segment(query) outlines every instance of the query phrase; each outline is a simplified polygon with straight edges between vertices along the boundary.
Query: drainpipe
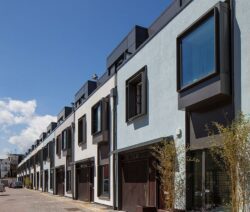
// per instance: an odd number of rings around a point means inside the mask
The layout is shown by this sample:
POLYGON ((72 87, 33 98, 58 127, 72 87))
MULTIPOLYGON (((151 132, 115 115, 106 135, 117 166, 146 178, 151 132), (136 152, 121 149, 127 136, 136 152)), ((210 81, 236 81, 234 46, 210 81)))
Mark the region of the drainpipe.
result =
MULTIPOLYGON (((235 118, 236 114, 238 111, 236 111, 235 94, 234 84, 235 86, 234 79, 234 58, 235 54, 234 53, 234 27, 235 11, 234 13, 235 7, 235 0, 229 0, 229 4, 230 14, 230 49, 231 67, 231 73, 232 81, 231 79, 232 86, 232 90, 233 106, 233 110, 234 116, 235 118)), ((241 108, 240 109, 241 111, 241 108)))
MULTIPOLYGON (((114 88, 112 89, 113 105, 113 150, 114 152, 117 148, 117 73, 115 73, 114 79, 115 77, 114 88)), ((116 154, 113 154, 113 206, 114 210, 117 210, 118 208, 117 199, 118 201, 117 195, 118 195, 117 191, 116 187, 117 189, 117 170, 118 165, 117 156, 116 154)))

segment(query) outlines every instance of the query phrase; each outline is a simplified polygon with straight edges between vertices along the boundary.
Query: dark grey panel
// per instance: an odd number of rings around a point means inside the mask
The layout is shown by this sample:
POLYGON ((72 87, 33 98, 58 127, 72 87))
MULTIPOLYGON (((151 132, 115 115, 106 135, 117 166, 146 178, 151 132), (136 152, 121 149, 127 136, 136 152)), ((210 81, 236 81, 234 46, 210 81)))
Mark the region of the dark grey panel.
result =
MULTIPOLYGON (((211 147, 211 138, 208 137, 208 130, 213 130, 217 134, 215 126, 214 128, 214 123, 216 122, 223 125, 226 125, 232 121, 234 117, 234 113, 233 104, 230 102, 226 102, 218 104, 207 105, 207 107, 202 109, 188 112, 188 120, 187 127, 188 135, 189 135, 187 139, 191 149, 198 149, 209 148, 210 145, 211 147)), ((218 134, 217 139, 219 143, 220 139, 220 138, 218 134)))
POLYGON ((84 84, 75 95, 75 103, 81 99, 82 98, 84 99, 88 97, 96 88, 97 87, 97 83, 95 81, 91 81, 89 80, 85 83, 84 84))
POLYGON ((179 92, 178 99, 178 108, 182 110, 182 109, 186 109, 190 110, 199 105, 201 107, 208 102, 217 101, 223 100, 227 98, 231 98, 231 84, 230 61, 230 35, 229 12, 228 4, 220 2, 216 4, 212 10, 210 10, 200 18, 193 24, 187 28, 184 32, 179 35, 177 39, 177 91, 179 92), (180 53, 180 42, 181 38, 201 24, 205 20, 209 17, 211 13, 214 13, 216 20, 216 69, 214 73, 192 84, 185 88, 180 88, 180 77, 181 73, 180 66, 181 68, 180 53))
POLYGON ((135 26, 130 32, 123 40, 112 52, 107 58, 107 68, 110 68, 124 53, 128 51, 130 53, 128 54, 133 54, 138 47, 148 38, 148 29, 140 26, 135 26))
POLYGON ((165 26, 175 17, 193 0, 174 0, 170 6, 158 17, 148 29, 150 38, 156 34, 165 26))
POLYGON ((61 121, 65 120, 72 112, 72 107, 66 107, 68 106, 64 107, 58 115, 57 118, 58 122, 60 120, 61 121))

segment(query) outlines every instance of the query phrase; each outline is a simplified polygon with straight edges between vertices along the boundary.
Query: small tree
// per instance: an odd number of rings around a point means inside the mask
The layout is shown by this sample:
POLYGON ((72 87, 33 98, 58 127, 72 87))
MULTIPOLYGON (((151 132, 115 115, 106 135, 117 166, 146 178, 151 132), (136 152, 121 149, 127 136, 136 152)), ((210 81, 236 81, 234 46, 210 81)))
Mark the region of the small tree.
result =
POLYGON ((217 133, 213 129, 209 131, 209 133, 212 139, 212 143, 211 152, 213 157, 218 164, 223 165, 223 167, 229 176, 231 188, 231 212, 248 211, 247 206, 250 202, 249 203, 250 191, 250 183, 249 179, 250 169, 250 121, 241 113, 230 125, 224 126, 218 123, 214 123, 214 124, 217 133), (216 134, 219 133, 221 139, 221 143, 216 142, 215 134, 216 134))
MULTIPOLYGON (((180 207, 185 207, 184 197, 185 195, 185 168, 182 168, 182 166, 185 167, 186 157, 185 158, 186 149, 184 145, 176 146, 175 140, 168 141, 164 140, 158 144, 157 144, 152 147, 152 153, 157 161, 155 167, 159 174, 159 178, 161 189, 163 195, 164 201, 164 208, 170 210, 174 210, 176 203, 180 207)), ((188 160, 194 160, 189 158, 188 160)))
POLYGON ((174 209, 175 191, 175 176, 176 162, 176 158, 177 154, 176 149, 174 142, 174 141, 164 141, 157 145, 153 146, 152 148, 154 157, 158 160, 158 162, 156 166, 157 171, 159 172, 160 178, 161 190, 163 191, 165 207, 168 209, 174 209))

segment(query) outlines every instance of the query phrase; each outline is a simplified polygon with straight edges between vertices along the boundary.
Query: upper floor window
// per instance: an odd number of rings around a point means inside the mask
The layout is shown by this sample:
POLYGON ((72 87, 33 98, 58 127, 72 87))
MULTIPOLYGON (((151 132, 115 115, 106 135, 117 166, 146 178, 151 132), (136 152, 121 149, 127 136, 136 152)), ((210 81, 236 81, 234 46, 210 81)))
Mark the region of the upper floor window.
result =
POLYGON ((78 144, 82 144, 87 142, 87 126, 86 119, 86 115, 82 116, 79 120, 78 118, 78 144))
POLYGON ((102 120, 101 116, 102 112, 102 106, 101 101, 95 105, 92 109, 92 134, 95 134, 101 131, 102 129, 102 120))
POLYGON ((145 114, 146 113, 147 103, 146 101, 147 97, 147 84, 146 71, 146 67, 143 67, 142 69, 129 79, 126 82, 126 117, 127 121, 130 121, 137 117, 145 114))
POLYGON ((67 147, 67 135, 68 137, 67 133, 67 129, 65 129, 62 133, 62 150, 65 150, 67 147))
POLYGON ((56 154, 59 156, 61 156, 61 147, 62 149, 61 142, 61 135, 58 135, 56 139, 56 154))
POLYGON ((216 10, 212 10, 212 11, 185 31, 185 32, 180 35, 177 40, 177 48, 178 56, 177 54, 178 78, 178 90, 181 90, 215 73, 217 70, 216 66, 217 62, 217 50, 218 46, 216 42, 217 41, 216 16, 216 10))

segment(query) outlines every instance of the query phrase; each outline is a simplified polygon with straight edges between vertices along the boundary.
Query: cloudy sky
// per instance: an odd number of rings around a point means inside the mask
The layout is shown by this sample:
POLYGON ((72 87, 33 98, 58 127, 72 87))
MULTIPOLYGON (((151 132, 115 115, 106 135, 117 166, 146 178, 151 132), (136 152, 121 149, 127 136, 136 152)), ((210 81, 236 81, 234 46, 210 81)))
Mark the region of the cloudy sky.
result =
POLYGON ((8 0, 0 2, 0 158, 5 156, 6 152, 23 153, 34 142, 65 105, 69 105, 74 99, 74 95, 84 82, 89 79, 95 73, 99 75, 106 70, 106 58, 110 53, 131 29, 134 25, 149 26, 171 2, 171 0, 129 0, 123 1, 109 0, 8 0))

